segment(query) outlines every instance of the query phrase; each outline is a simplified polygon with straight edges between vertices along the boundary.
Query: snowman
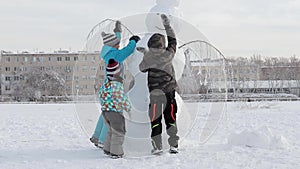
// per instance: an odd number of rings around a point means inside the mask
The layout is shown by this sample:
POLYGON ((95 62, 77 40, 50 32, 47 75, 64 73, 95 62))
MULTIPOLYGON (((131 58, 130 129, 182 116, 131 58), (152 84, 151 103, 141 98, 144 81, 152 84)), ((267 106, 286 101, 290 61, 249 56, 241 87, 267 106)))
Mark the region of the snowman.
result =
MULTIPOLYGON (((147 32, 143 36, 141 40, 137 45, 138 47, 147 48, 147 43, 150 37, 155 33, 160 33, 165 34, 161 20, 160 14, 166 14, 170 18, 172 26, 177 32, 179 28, 177 27, 178 20, 175 20, 180 16, 178 8, 177 8, 179 4, 179 0, 157 0, 155 7, 151 8, 144 21, 146 26, 147 32)), ((128 59, 127 66, 129 71, 135 79, 133 88, 128 93, 130 99, 132 104, 133 108, 140 112, 147 112, 149 103, 149 93, 147 85, 147 74, 140 72, 138 65, 142 60, 142 54, 137 52, 128 59)), ((176 79, 180 78, 183 72, 185 59, 180 54, 176 54, 173 64, 176 65, 176 79)))
MULTIPOLYGON (((150 150, 152 149, 150 137, 151 130, 150 121, 148 114, 149 104, 149 92, 147 84, 147 73, 140 72, 139 65, 143 58, 143 54, 136 51, 133 55, 128 58, 127 63, 127 68, 134 80, 132 87, 127 93, 132 106, 131 117, 126 119, 126 127, 127 131, 124 145, 124 149, 127 154, 133 156, 137 156, 149 154, 150 150)), ((135 19, 135 22, 141 23, 143 21, 145 25, 146 33, 141 36, 141 40, 136 46, 140 48, 148 48, 147 43, 150 37, 155 33, 166 34, 161 19, 161 14, 166 14, 170 19, 171 24, 177 33, 179 30, 179 9, 178 11, 179 0, 157 0, 156 5, 147 14, 142 17, 144 20, 136 21, 141 18, 135 19)), ((196 118, 190 117, 195 115, 188 114, 189 112, 184 105, 180 95, 176 92, 176 97, 178 109, 177 113, 179 130, 178 135, 182 138, 185 136, 193 124, 192 121, 196 118)), ((174 59, 173 58, 173 63, 175 70, 177 80, 181 78, 184 69, 185 59, 183 52, 178 49, 174 59)), ((168 137, 163 129, 163 148, 169 148, 166 137, 168 137)), ((128 22, 129 18, 124 20, 125 25, 130 26, 128 22)), ((141 30, 129 29, 136 33, 141 30)))

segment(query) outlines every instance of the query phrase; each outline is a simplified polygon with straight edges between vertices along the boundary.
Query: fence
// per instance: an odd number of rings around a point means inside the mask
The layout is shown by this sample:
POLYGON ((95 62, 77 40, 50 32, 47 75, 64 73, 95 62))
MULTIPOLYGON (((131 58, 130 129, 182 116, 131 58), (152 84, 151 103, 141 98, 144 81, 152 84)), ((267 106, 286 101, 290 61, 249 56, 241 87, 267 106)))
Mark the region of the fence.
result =
MULTIPOLYGON (((185 95, 181 95, 182 99, 186 102, 248 102, 269 101, 300 101, 300 98, 293 95, 272 95, 272 97, 248 97, 250 96, 239 97, 237 96, 235 97, 229 94, 230 95, 221 94, 213 96, 212 95, 194 94, 183 94, 185 95)), ((70 104, 91 103, 99 103, 99 101, 97 97, 93 95, 89 95, 87 96, 68 96, 68 100, 66 101, 62 101, 58 99, 56 100, 45 101, 45 100, 26 102, 17 101, 13 101, 11 97, 0 97, 0 104, 70 104)), ((53 97, 53 96, 50 98, 57 98, 61 96, 53 97)))

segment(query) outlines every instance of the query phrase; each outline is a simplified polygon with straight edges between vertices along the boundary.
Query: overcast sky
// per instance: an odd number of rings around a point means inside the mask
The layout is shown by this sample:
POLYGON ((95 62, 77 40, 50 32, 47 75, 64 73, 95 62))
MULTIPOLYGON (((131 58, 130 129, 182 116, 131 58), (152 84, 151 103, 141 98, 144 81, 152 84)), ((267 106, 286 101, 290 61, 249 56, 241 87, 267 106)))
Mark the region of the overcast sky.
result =
MULTIPOLYGON (((268 56, 290 56, 295 54, 300 57, 300 0, 181 0, 179 8, 182 12, 183 18, 194 25, 218 48, 227 56, 250 56, 253 54, 260 54, 268 56)), ((135 14, 148 12, 150 8, 154 6, 156 0, 0 0, 0 50, 21 51, 25 50, 32 51, 37 49, 40 51, 56 50, 60 48, 65 49, 71 49, 75 51, 81 50, 83 46, 85 38, 93 26, 105 18, 112 18, 116 19, 135 14)))

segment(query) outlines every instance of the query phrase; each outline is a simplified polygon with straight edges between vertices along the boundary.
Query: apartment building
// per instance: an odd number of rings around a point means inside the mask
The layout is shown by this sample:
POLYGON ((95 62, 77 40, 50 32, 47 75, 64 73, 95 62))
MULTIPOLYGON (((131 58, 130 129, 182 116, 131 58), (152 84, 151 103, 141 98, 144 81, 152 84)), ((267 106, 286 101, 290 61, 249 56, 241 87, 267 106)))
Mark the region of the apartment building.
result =
POLYGON ((18 53, 5 52, 1 51, 0 70, 0 94, 3 96, 11 96, 13 92, 13 85, 25 79, 25 74, 34 69, 36 70, 45 71, 49 70, 57 72, 60 76, 65 81, 66 91, 68 95, 90 95, 94 94, 98 90, 104 79, 105 66, 103 61, 99 60, 99 52, 92 53, 82 52, 71 53, 67 51, 59 51, 51 53, 30 53, 26 52, 18 53))

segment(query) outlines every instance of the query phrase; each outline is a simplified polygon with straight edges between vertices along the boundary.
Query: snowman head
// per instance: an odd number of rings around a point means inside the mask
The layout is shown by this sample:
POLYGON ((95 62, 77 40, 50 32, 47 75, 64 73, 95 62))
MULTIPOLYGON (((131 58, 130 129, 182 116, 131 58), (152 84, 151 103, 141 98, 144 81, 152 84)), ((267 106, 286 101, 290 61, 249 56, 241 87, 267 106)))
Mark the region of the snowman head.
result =
POLYGON ((164 32, 164 28, 161 22, 161 20, 160 15, 163 14, 167 15, 169 18, 171 22, 173 29, 175 29, 177 33, 179 30, 179 18, 182 16, 178 8, 180 0, 157 0, 156 3, 156 5, 150 9, 149 13, 146 18, 146 22, 147 28, 149 32, 158 32, 162 33, 164 32))
POLYGON ((178 7, 180 2, 180 0, 157 0, 156 3, 158 5, 168 7, 178 7))

